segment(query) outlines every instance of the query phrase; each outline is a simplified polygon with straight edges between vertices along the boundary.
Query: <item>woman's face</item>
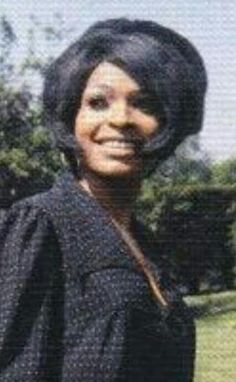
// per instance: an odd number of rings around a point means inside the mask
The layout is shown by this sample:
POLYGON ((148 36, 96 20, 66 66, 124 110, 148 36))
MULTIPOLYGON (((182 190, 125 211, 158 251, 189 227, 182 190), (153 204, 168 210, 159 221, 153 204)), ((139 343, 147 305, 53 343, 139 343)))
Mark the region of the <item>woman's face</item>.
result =
POLYGON ((113 64, 107 62, 103 62, 97 66, 89 78, 82 97, 81 104, 75 119, 75 136, 82 151, 81 163, 84 171, 89 171, 101 176, 107 176, 111 177, 118 176, 132 176, 136 174, 141 170, 143 165, 142 157, 140 154, 143 144, 155 134, 159 127, 159 119, 150 112, 150 96, 141 91, 140 87, 137 82, 128 75, 125 71, 113 64))

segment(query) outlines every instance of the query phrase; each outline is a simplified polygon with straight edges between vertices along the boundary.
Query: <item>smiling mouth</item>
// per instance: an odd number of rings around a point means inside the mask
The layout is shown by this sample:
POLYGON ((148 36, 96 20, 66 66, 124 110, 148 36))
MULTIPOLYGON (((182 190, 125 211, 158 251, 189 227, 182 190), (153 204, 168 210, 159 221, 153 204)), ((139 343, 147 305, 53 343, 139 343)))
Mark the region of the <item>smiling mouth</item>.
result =
POLYGON ((98 142, 98 144, 108 148, 120 150, 135 150, 139 149, 142 145, 141 141, 139 140, 124 139, 114 138, 108 138, 110 139, 105 139, 98 142))

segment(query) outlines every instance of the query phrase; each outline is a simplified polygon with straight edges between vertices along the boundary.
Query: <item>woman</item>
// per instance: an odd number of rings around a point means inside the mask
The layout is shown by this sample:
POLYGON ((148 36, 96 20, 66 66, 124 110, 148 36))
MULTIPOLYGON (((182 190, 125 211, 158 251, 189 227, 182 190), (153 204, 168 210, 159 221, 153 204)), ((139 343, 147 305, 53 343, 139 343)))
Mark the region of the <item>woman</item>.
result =
POLYGON ((13 206, 2 224, 1 237, 1 256, 0 381, 14 381, 108 381, 183 382, 192 381, 195 349, 194 325, 186 307, 171 282, 168 268, 153 238, 135 218, 133 207, 143 178, 155 169, 157 165, 171 154, 179 143, 188 135, 199 131, 201 126, 206 80, 204 65, 196 50, 189 42, 172 31, 150 21, 115 19, 96 23, 52 64, 47 71, 43 98, 46 124, 54 130, 56 143, 67 158, 71 171, 61 176, 49 192, 21 201, 13 206))

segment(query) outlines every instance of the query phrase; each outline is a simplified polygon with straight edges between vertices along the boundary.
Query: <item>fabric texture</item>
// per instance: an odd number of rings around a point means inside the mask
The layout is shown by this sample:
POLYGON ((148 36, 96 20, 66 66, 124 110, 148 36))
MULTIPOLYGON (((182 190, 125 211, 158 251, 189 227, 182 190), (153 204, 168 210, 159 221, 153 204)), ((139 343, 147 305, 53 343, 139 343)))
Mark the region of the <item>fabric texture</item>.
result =
POLYGON ((192 382, 195 350, 195 333, 193 321, 186 306, 170 281, 164 258, 155 245, 153 238, 138 221, 134 223, 133 233, 145 255, 151 262, 155 259, 153 266, 170 304, 165 309, 154 298, 147 282, 125 244, 120 237, 106 211, 90 196, 76 184, 72 174, 68 173, 61 176, 50 191, 24 200, 14 205, 6 215, 1 223, 0 240, 0 382, 58 381, 65 382, 81 381, 86 382, 192 382))

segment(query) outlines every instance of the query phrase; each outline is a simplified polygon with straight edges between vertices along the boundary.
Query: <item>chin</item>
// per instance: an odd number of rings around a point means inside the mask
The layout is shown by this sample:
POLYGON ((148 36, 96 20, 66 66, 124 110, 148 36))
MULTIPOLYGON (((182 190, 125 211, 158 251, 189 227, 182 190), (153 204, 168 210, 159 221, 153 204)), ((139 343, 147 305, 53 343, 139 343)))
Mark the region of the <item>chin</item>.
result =
POLYGON ((116 179, 122 179, 122 178, 126 180, 135 178, 139 178, 142 171, 141 170, 140 166, 138 167, 136 166, 122 165, 115 165, 111 166, 105 166, 102 168, 97 169, 95 168, 93 169, 93 173, 103 178, 116 179))
POLYGON ((136 163, 130 162, 132 163, 127 162, 123 162, 123 163, 119 161, 118 162, 114 161, 113 163, 109 164, 107 163, 103 168, 103 170, 101 167, 101 172, 107 175, 107 176, 116 177, 130 177, 139 176, 137 175, 141 173, 142 167, 140 163, 134 162, 136 163))
POLYGON ((88 173, 93 174, 93 176, 104 178, 112 180, 113 179, 122 180, 122 179, 126 180, 131 180, 135 178, 140 178, 143 171, 143 165, 142 161, 138 160, 127 160, 127 158, 122 160, 120 159, 118 160, 114 158, 111 159, 107 157, 105 161, 102 157, 102 161, 97 155, 96 160, 93 158, 83 158, 88 160, 81 160, 81 164, 84 169, 84 171, 88 173))

